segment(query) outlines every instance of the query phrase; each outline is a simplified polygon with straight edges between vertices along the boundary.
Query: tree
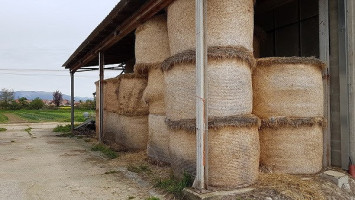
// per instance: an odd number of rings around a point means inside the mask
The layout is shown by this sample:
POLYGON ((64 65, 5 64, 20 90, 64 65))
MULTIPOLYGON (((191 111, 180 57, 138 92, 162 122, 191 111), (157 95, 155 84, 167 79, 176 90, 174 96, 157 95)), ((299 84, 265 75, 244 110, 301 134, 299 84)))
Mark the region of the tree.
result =
POLYGON ((22 97, 18 99, 20 105, 22 109, 28 108, 29 105, 28 100, 26 97, 22 97))
POLYGON ((43 108, 45 104, 44 103, 41 99, 37 97, 38 98, 36 98, 31 102, 29 106, 30 106, 31 109, 35 109, 38 110, 43 108))
POLYGON ((3 88, 1 91, 0 96, 0 105, 1 107, 7 109, 10 103, 10 102, 14 100, 14 91, 12 90, 7 89, 3 88))
POLYGON ((56 90, 57 91, 53 92, 53 99, 54 103, 58 108, 63 99, 62 98, 62 93, 60 91, 56 90))

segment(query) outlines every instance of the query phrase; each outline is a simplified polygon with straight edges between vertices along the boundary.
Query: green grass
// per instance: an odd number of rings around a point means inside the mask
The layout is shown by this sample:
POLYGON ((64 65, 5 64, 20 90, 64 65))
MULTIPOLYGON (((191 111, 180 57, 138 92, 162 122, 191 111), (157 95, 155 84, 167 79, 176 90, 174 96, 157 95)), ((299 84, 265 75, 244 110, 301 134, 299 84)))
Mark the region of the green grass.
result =
POLYGON ((8 130, 5 128, 0 128, 0 132, 4 132, 8 130))
MULTIPOLYGON (((0 111, 0 123, 4 123, 8 120, 6 116, 3 115, 3 113, 12 113, 18 116, 23 119, 27 120, 30 122, 70 122, 71 120, 71 110, 69 109, 61 109, 53 110, 46 109, 42 110, 6 110, 0 111)), ((83 116, 83 113, 86 112, 90 113, 94 113, 93 111, 89 110, 75 110, 74 115, 75 113, 74 121, 79 122, 83 122, 86 120, 83 116)))
POLYGON ((31 132, 32 128, 30 127, 29 127, 24 130, 32 137, 33 135, 31 132))
POLYGON ((161 200, 159 198, 155 197, 148 197, 150 198, 146 198, 146 200, 161 200))
POLYGON ((2 111, 0 111, 0 123, 6 123, 8 121, 8 117, 4 115, 2 111))
POLYGON ((178 197, 182 197, 183 193, 182 192, 185 187, 191 187, 193 183, 193 178, 190 174, 186 173, 184 173, 183 178, 180 180, 179 180, 172 176, 170 178, 162 180, 161 179, 156 182, 155 187, 162 189, 168 192, 173 194, 178 197))
POLYGON ((148 166, 144 165, 135 166, 131 165, 130 164, 127 168, 127 170, 133 172, 138 173, 147 172, 151 172, 151 171, 148 166))
POLYGON ((101 144, 97 144, 95 145, 90 149, 93 151, 99 151, 101 152, 106 156, 111 159, 117 158, 118 156, 118 154, 110 148, 105 145, 101 144))
POLYGON ((112 170, 113 171, 108 171, 103 174, 113 174, 118 173, 118 171, 112 170))
POLYGON ((69 124, 67 125, 62 126, 64 125, 56 125, 58 126, 54 128, 53 131, 54 132, 66 133, 71 132, 71 125, 69 124))

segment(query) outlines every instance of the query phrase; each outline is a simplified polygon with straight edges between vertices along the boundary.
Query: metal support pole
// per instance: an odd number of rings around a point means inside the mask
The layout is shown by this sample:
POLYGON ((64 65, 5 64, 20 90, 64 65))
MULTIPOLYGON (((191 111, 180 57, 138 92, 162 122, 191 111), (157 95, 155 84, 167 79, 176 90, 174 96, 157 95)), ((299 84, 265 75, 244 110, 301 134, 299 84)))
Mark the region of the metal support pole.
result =
POLYGON ((102 142, 103 130, 104 112, 104 98, 103 93, 104 87, 103 83, 104 77, 104 54, 103 52, 99 52, 99 74, 100 78, 99 83, 99 121, 100 119, 99 126, 99 142, 102 142))
POLYGON ((207 0, 196 0, 196 81, 196 138, 196 146, 197 150, 196 163, 196 178, 193 187, 201 191, 201 192, 205 189, 207 189, 208 181, 208 145, 208 123, 207 96, 208 86, 207 82, 208 77, 207 70, 207 48, 206 44, 207 8, 207 0))
POLYGON ((74 73, 76 72, 70 72, 71 80, 71 131, 73 134, 74 128, 74 100, 75 102, 74 97, 74 73))

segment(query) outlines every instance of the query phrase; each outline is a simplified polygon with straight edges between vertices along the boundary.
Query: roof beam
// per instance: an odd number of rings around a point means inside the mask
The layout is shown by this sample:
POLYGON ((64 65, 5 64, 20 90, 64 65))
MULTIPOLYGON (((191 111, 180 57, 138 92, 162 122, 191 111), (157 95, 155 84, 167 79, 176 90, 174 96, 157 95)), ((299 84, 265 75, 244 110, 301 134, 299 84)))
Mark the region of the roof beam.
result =
POLYGON ((145 4, 137 11, 130 17, 128 18, 120 25, 108 36, 104 39, 94 48, 73 65, 72 66, 68 66, 73 73, 94 59, 97 59, 97 56, 100 51, 104 51, 110 48, 116 43, 138 27, 142 23, 146 21, 174 1, 175 0, 150 0, 145 4))

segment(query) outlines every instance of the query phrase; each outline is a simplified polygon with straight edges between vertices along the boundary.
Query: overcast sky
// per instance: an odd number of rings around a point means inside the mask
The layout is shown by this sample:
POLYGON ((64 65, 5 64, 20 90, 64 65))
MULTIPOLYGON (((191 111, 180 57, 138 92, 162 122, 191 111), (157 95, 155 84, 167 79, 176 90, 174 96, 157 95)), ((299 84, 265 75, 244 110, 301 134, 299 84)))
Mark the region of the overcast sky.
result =
MULTIPOLYGON (((87 37, 98 24, 103 20, 120 0, 8 0, 0 0, 0 88, 12 89, 16 91, 24 90, 27 91, 46 91, 51 92, 58 90, 66 94, 70 94, 70 81, 69 70, 63 69, 62 65, 76 49, 87 37)), ((75 96, 90 97, 95 90, 94 82, 98 79, 98 71, 78 73, 75 76, 75 96)), ((112 73, 105 73, 105 78, 116 76, 118 72, 112 73)))

